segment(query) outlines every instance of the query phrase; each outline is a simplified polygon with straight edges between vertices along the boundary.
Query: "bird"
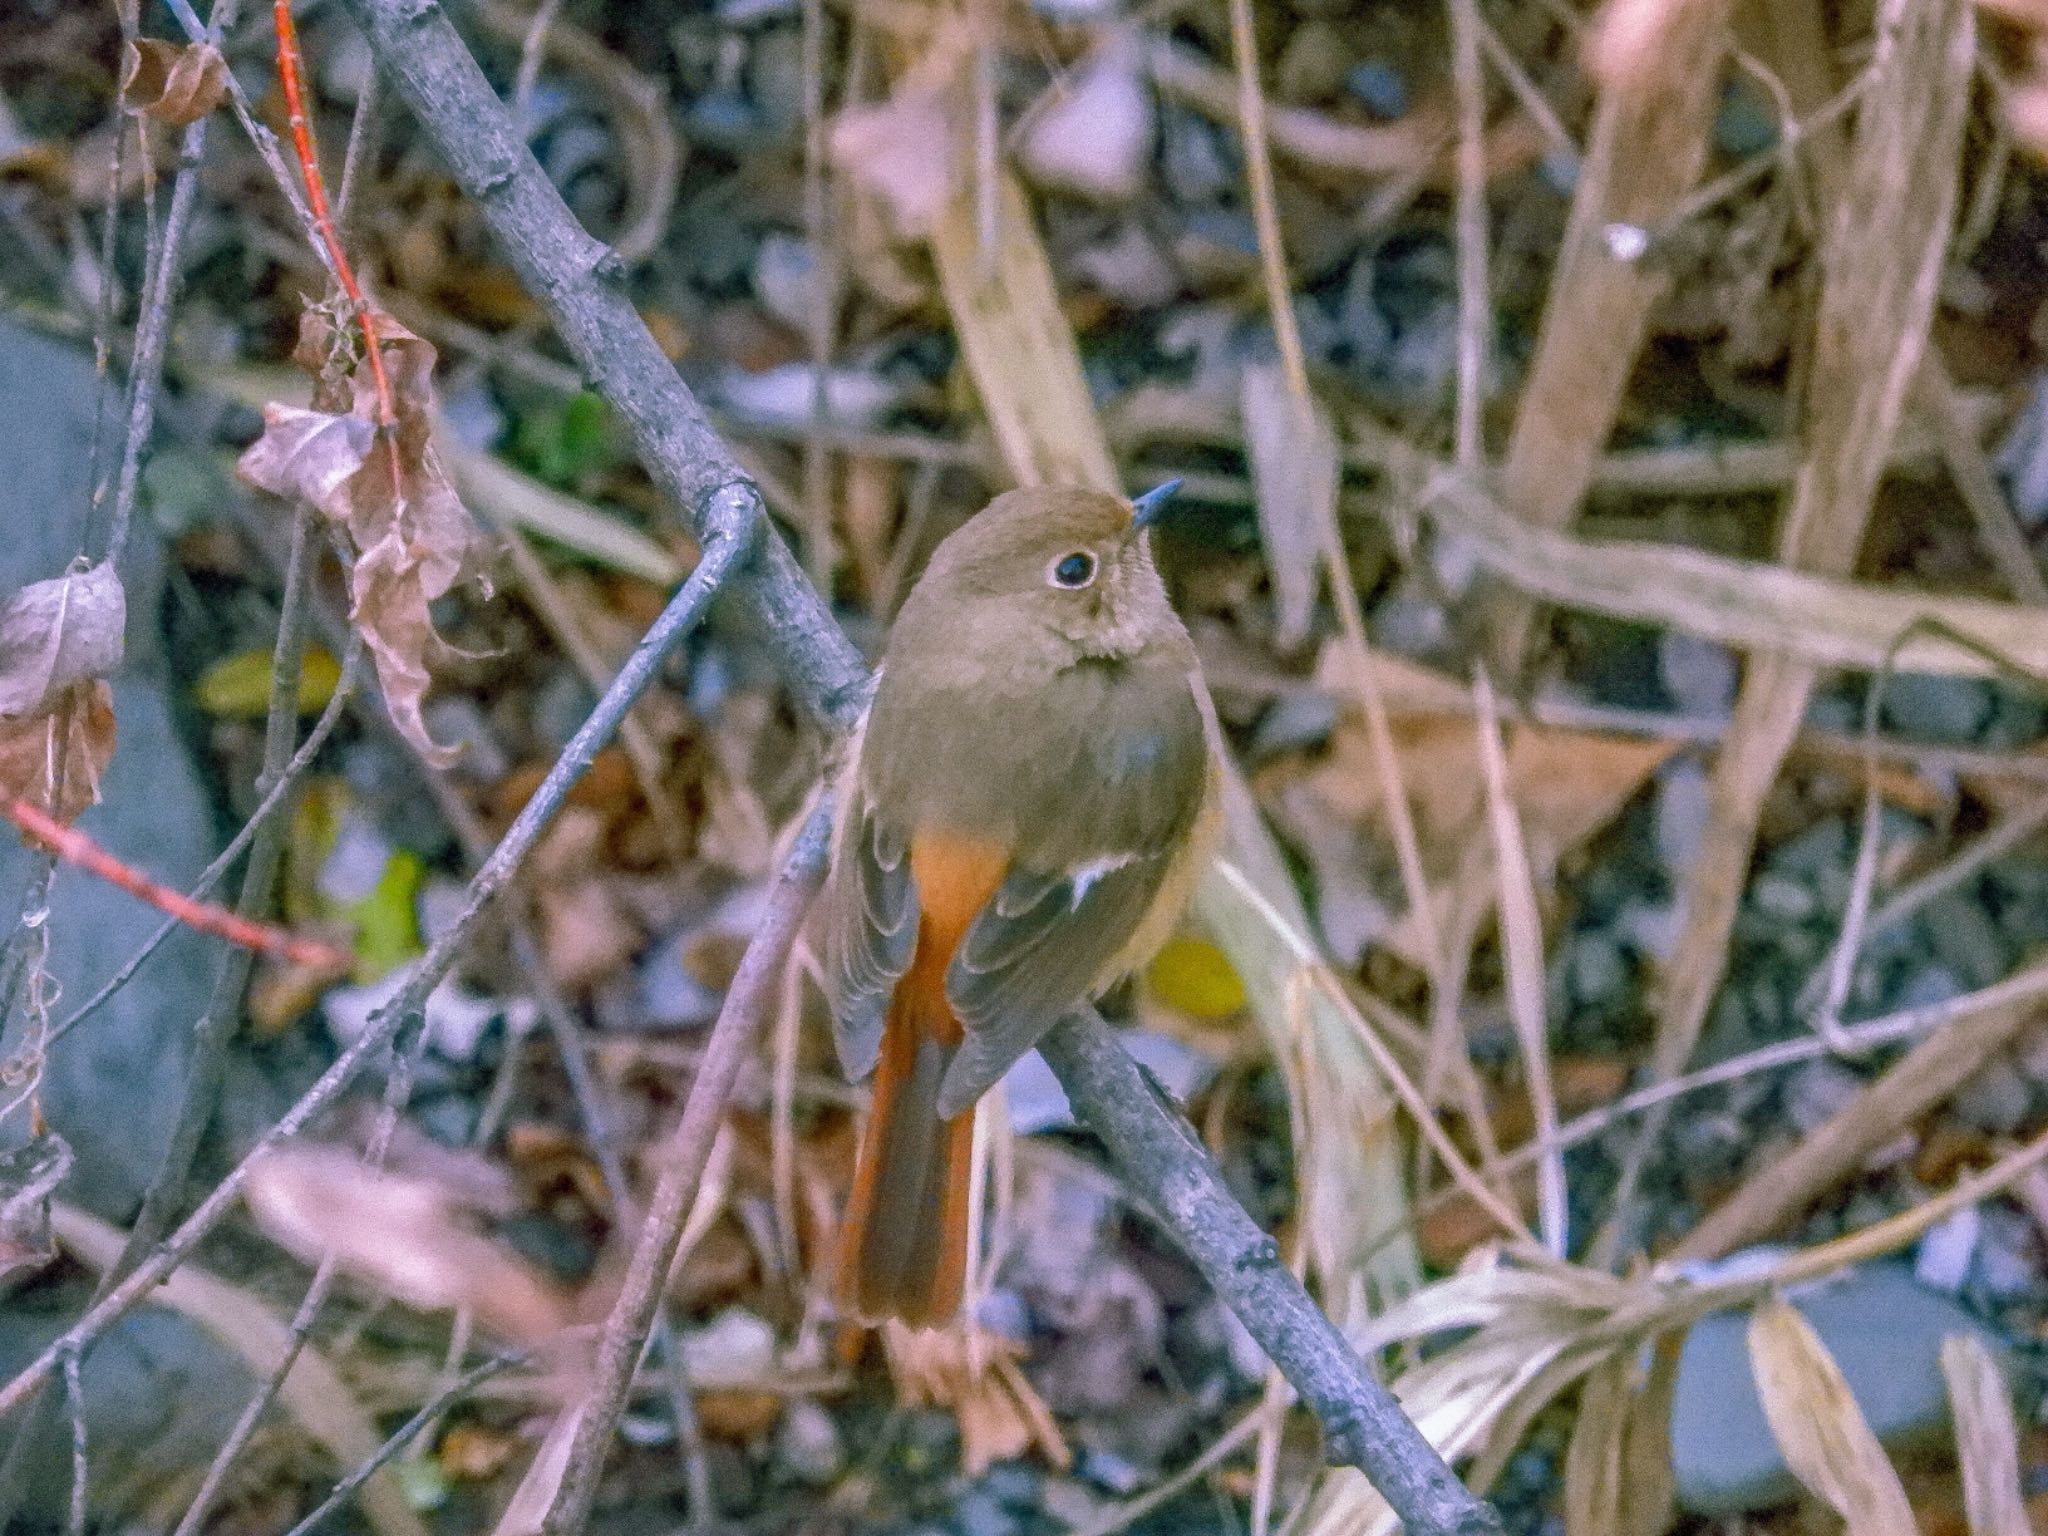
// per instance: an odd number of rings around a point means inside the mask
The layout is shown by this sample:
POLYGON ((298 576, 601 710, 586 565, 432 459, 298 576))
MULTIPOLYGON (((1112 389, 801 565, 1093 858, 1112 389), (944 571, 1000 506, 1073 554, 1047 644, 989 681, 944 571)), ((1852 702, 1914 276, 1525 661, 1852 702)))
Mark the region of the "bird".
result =
POLYGON ((848 1078, 875 1077, 838 1249, 833 1291, 840 1314, 860 1323, 942 1327, 960 1313, 968 1258, 971 1142, 975 1103, 1060 1019, 1144 965, 1170 937, 1214 848, 1221 824, 1219 734, 1194 647, 1154 562, 1150 535, 1179 481, 1131 500, 1073 487, 1008 490, 940 542, 890 628, 872 698, 838 769, 830 863, 818 906, 822 976, 848 1078))

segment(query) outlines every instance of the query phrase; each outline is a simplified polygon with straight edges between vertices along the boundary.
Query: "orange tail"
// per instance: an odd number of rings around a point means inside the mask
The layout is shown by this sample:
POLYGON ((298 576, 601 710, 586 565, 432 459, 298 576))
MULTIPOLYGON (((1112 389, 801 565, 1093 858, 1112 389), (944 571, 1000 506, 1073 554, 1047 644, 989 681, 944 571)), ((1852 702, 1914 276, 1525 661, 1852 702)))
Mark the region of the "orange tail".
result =
POLYGON ((859 1151, 854 1186, 842 1234, 836 1282, 837 1300, 844 1311, 869 1323, 893 1317, 918 1328, 949 1323, 962 1304, 967 1262, 973 1110, 943 1122, 936 1111, 940 1085, 962 1033, 945 997, 945 951, 922 946, 911 969, 899 983, 885 1027, 873 1089, 872 1108, 859 1151))

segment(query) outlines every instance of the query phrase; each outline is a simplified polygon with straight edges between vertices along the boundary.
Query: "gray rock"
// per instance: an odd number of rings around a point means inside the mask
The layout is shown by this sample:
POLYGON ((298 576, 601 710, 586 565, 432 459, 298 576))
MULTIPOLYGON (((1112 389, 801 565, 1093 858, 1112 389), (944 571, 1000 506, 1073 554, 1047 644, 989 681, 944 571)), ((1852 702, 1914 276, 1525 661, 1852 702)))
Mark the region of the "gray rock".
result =
POLYGON ((1785 1089, 1785 1117, 1801 1135, 1809 1134, 1854 1099, 1864 1088, 1864 1078, 1853 1070, 1832 1059, 1821 1058, 1805 1064, 1792 1075, 1785 1089))
MULTIPOLYGON (((1885 1262, 1860 1268, 1842 1279, 1790 1298, 1827 1345, 1872 1429, 1888 1444, 1942 1434, 1948 1423, 1947 1400, 1938 1360, 1941 1339, 1950 1332, 1973 1332, 1997 1348, 1997 1340, 1958 1304, 1917 1284, 1903 1265, 1885 1262)), ((1770 1434, 1754 1385, 1745 1339, 1748 1314, 1713 1315, 1692 1327, 1681 1357, 1672 1414, 1671 1435, 1678 1502, 1690 1512, 1715 1518, 1762 1509, 1790 1498, 1796 1488, 1770 1434)))
POLYGON ((2006 478, 2016 512, 2031 529, 2048 520, 2048 373, 2038 374, 2029 401, 2015 419, 1998 453, 1998 466, 2006 478))
POLYGON ((1982 1227, 1981 1207, 1971 1205, 1959 1208, 1929 1228, 1916 1246, 1913 1274, 1916 1282, 1927 1289, 1950 1295, 1959 1295, 1967 1281, 1977 1250, 1982 1227))
MULTIPOLYGON (((127 1221, 159 1164, 177 1113, 192 1029, 211 991, 213 945, 183 929, 173 934, 136 977, 50 1055, 42 1084, 43 1111, 77 1154, 66 1196, 116 1223, 127 1221)), ((218 847, 212 809, 189 752, 174 728, 172 690, 158 627, 164 556, 150 525, 139 519, 120 572, 127 594, 126 659, 112 686, 120 741, 102 785, 103 799, 78 824, 101 844, 174 888, 188 888, 218 847)), ((6 532, 0 539, 0 594, 61 573, 81 545, 93 410, 93 371, 86 355, 0 320, 0 416, 9 426, 6 532)), ((161 922, 160 913, 97 878, 65 866, 56 875, 49 919, 49 973, 64 999, 82 1001, 141 947, 161 922)), ((12 836, 0 836, 0 930, 12 934, 32 862, 12 836)), ((228 1134, 245 1133, 274 1100, 254 1083, 222 1096, 228 1134)), ((27 1133, 24 1115, 0 1126, 0 1148, 18 1145, 27 1133)), ((0 1025, 0 1060, 20 1043, 0 1025)))
POLYGON ((809 1398, 801 1398, 790 1401, 778 1428, 776 1455, 781 1465, 803 1482, 814 1485, 828 1484, 838 1475, 844 1463, 844 1453, 836 1425, 830 1414, 809 1398))
POLYGON ((1658 671, 1663 687, 1676 705, 1687 714, 1715 718, 1725 716, 1733 702, 1739 677, 1739 667, 1732 653, 1725 647, 1674 629, 1660 636, 1657 649, 1658 671))
MULTIPOLYGON (((181 1315, 156 1307, 143 1307, 118 1324, 85 1357, 81 1367, 92 1512, 109 1525, 140 1512, 204 1468, 242 1410, 256 1383, 223 1346, 181 1315)), ((60 1410, 41 1414, 41 1425, 28 1451, 19 1515, 23 1525, 61 1526, 69 1498, 70 1436, 59 1393, 47 1399, 60 1410)), ((0 1312, 0 1373, 10 1377, 68 1327, 86 1298, 44 1292, 30 1304, 12 1302, 0 1312)), ((11 1424, 0 1445, 11 1444, 15 1426, 11 1424)))
POLYGON ((1959 1089, 1951 1102, 1951 1113, 1966 1125, 1992 1136, 2012 1135, 2026 1121, 2031 1105, 2031 1089, 2026 1078, 2012 1061, 2000 1056, 1989 1062, 1959 1089))
POLYGON ((1994 921, 1984 907, 1964 893, 1953 892, 1931 903, 1924 911, 1921 922, 1937 956, 1970 989, 1987 987, 2008 973, 2012 956, 1994 921))
POLYGON ((1987 687, 1980 680, 1906 673, 1894 675, 1885 685, 1884 712, 1889 721, 1906 734, 1960 745, 1971 741, 1980 733, 1992 713, 1992 698, 1987 687))
POLYGON ((1679 758, 1658 775, 1655 804, 1655 840, 1659 855, 1667 871, 1676 876, 1688 869, 1696 857, 1709 815, 1708 780, 1703 766, 1692 758, 1679 758))

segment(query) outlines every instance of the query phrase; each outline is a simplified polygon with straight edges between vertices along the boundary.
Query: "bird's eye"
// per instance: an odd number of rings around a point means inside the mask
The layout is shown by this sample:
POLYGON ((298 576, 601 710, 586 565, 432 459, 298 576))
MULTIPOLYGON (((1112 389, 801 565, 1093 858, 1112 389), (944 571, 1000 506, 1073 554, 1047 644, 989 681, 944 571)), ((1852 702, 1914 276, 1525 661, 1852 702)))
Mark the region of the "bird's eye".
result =
POLYGON ((1086 551, 1075 551, 1058 558, 1050 568, 1050 579, 1053 585, 1072 590, 1083 589, 1092 583, 1097 573, 1097 562, 1094 555, 1086 551))

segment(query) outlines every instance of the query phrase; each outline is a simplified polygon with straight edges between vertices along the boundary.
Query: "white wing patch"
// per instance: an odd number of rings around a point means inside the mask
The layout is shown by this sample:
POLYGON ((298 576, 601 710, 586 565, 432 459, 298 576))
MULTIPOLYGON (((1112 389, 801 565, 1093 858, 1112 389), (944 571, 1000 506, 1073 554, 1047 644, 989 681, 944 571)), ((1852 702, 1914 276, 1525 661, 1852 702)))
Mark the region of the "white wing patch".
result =
POLYGON ((1094 886, 1105 876, 1133 863, 1140 855, 1128 852, 1103 856, 1087 862, 1069 873, 1067 877, 1070 884, 1069 910, 1077 910, 1094 886))

